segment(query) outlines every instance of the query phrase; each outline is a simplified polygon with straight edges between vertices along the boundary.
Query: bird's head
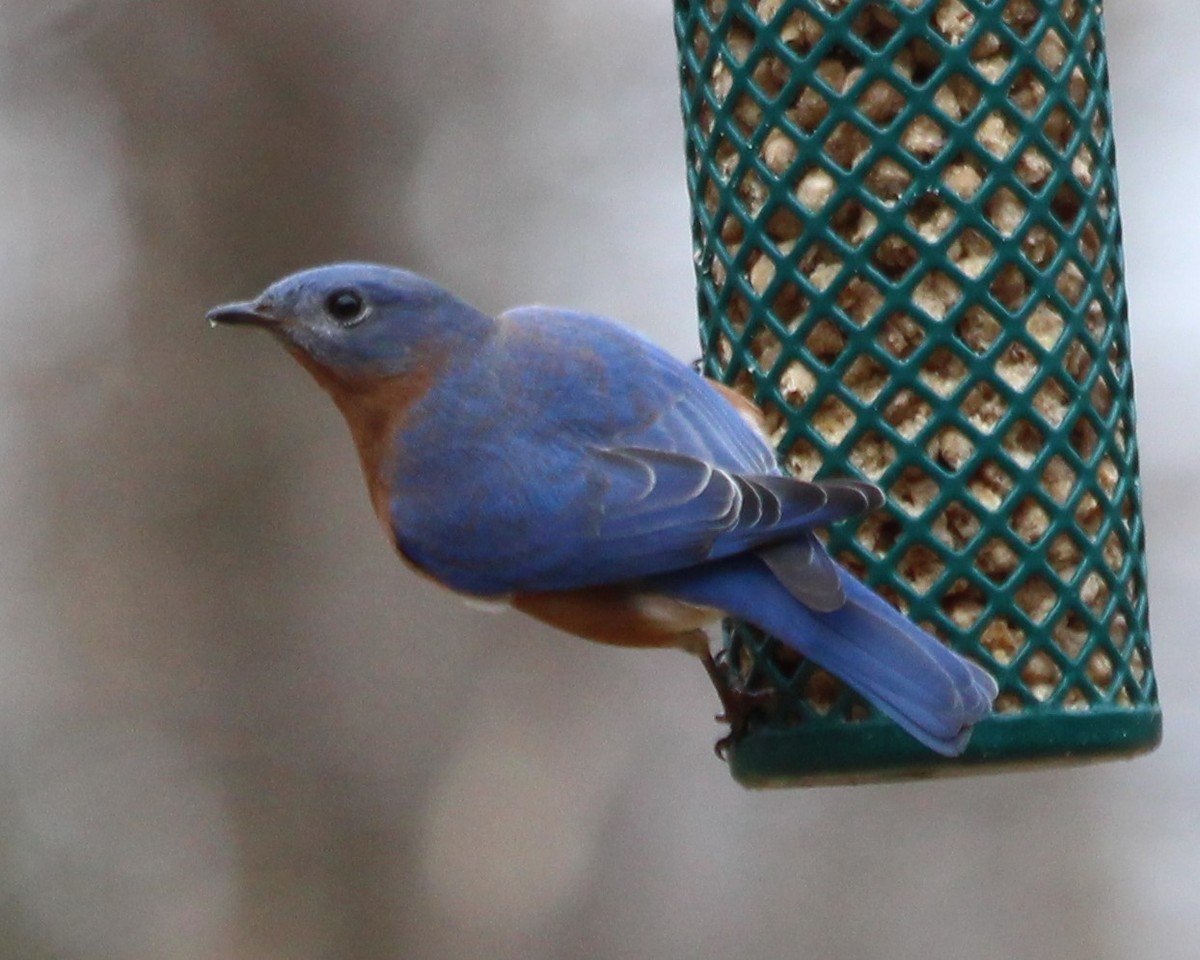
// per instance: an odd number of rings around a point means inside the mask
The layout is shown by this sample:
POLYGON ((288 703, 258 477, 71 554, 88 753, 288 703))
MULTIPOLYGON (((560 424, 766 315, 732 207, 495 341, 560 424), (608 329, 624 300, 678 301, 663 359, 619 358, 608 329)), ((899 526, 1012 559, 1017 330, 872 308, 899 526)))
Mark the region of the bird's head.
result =
POLYGON ((443 352, 452 349, 456 338, 482 337, 490 320, 428 279, 400 269, 371 264, 343 263, 308 269, 280 279, 253 300, 222 305, 207 313, 211 324, 259 326, 273 334, 314 374, 342 381, 407 373, 420 365, 433 349, 443 352))

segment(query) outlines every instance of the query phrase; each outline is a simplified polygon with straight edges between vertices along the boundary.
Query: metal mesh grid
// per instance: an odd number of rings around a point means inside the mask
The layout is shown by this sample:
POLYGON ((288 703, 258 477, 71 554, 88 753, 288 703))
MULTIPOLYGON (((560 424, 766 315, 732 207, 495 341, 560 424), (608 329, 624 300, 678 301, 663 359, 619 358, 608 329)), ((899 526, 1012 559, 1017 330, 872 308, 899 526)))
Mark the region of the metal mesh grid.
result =
MULTIPOLYGON (((834 555, 913 617, 994 673, 1001 687, 997 716, 981 723, 963 762, 1129 752, 1157 743, 1160 723, 1149 653, 1143 543, 1114 161, 1101 14, 1096 3, 1010 0, 676 0, 676 15, 701 320, 708 372, 748 393, 764 408, 782 459, 797 476, 862 474, 885 487, 890 503, 878 514, 829 534, 834 555)), ((774 686, 788 695, 730 754, 735 775, 749 783, 853 775, 939 766, 829 676, 742 625, 730 634, 731 658, 748 686, 774 686)))

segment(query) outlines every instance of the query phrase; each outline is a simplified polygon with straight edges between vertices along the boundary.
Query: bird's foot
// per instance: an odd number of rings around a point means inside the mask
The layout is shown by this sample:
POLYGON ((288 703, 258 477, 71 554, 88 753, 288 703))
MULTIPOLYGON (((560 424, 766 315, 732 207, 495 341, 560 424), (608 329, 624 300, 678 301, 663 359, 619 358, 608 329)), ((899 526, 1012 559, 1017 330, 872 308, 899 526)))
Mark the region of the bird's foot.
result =
POLYGON ((715 717, 716 721, 730 724, 730 732, 714 744, 714 750, 719 759, 724 760, 730 747, 744 735, 754 714, 768 711, 777 701, 778 693, 770 689, 748 689, 742 685, 727 663, 723 651, 715 658, 705 651, 702 660, 721 702, 723 712, 715 717))

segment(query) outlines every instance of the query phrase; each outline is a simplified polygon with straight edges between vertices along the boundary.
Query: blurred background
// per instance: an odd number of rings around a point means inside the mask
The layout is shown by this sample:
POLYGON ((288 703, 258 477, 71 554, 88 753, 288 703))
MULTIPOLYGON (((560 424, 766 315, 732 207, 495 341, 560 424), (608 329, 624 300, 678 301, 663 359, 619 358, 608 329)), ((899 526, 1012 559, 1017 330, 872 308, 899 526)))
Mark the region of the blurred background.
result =
POLYGON ((504 4, 197 0, 3 0, 0 4, 0 865, 0 957, 26 960, 425 957, 572 958, 802 955, 823 958, 1194 958, 1200 857, 1199 659, 1189 654, 1200 447, 1190 433, 1200 398, 1200 299, 1191 285, 1200 242, 1195 176, 1200 120, 1193 0, 1113 0, 1107 5, 1150 556, 1152 625, 1166 718, 1165 746, 1137 762, 944 782, 752 794, 735 785, 713 754, 715 699, 700 668, 681 655, 596 648, 510 614, 479 613, 418 579, 394 560, 371 515, 347 434, 334 408, 269 338, 207 329, 206 307, 251 294, 283 272, 331 259, 370 258, 425 271, 488 311, 536 300, 618 315, 689 360, 698 351, 670 2, 513 0, 504 4))

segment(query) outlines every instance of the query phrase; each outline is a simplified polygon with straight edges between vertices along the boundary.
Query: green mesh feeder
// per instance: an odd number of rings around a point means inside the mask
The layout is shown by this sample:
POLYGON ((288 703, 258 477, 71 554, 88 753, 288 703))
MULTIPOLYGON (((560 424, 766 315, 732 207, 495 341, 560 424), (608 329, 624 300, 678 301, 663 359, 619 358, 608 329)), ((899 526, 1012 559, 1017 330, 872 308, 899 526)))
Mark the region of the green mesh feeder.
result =
POLYGON ((948 761, 931 754, 824 672, 742 624, 728 630, 729 663, 743 685, 782 692, 728 754, 733 775, 747 785, 850 781, 964 771, 1002 763, 1096 759, 1134 754, 1155 747, 1162 727, 1149 651, 1144 551, 1105 49, 1098 3, 1023 0, 675 0, 701 323, 707 371, 762 405, 784 464, 799 477, 863 475, 888 491, 888 505, 874 516, 830 531, 829 544, 840 561, 938 636, 991 671, 1001 687, 995 715, 980 723, 963 758, 948 761))

